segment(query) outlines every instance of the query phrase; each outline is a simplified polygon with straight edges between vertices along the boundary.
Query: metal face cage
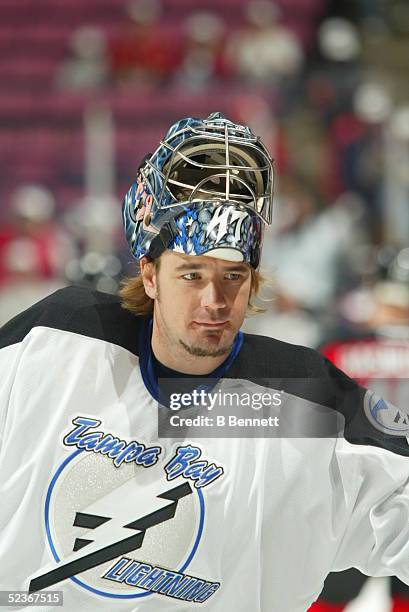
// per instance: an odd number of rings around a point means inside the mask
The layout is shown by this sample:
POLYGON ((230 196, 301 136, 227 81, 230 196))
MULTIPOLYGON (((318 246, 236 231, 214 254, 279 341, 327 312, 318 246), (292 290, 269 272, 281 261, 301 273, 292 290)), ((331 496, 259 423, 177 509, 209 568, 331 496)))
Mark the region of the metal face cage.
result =
POLYGON ((235 124, 219 116, 205 120, 191 120, 190 125, 186 123, 165 138, 141 171, 144 179, 148 184, 159 209, 165 209, 201 201, 212 201, 229 202, 252 210, 267 224, 271 224, 274 174, 273 161, 266 148, 248 127, 235 124))

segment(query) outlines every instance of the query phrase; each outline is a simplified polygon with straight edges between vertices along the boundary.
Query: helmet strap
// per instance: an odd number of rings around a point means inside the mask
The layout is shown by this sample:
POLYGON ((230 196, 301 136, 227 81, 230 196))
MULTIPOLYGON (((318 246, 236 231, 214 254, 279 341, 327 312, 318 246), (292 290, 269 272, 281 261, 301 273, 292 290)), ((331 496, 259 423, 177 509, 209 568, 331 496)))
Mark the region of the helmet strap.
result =
POLYGON ((158 234, 157 233, 151 242, 148 253, 148 256, 154 259, 159 257, 167 248, 171 242, 178 234, 178 230, 174 219, 170 219, 169 221, 162 226, 158 234))

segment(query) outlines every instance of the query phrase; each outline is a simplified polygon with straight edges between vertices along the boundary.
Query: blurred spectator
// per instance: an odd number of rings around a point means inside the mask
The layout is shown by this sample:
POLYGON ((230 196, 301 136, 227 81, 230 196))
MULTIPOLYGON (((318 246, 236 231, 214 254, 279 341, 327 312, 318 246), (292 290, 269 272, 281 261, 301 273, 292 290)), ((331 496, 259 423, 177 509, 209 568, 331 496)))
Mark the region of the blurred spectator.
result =
POLYGON ((2 229, 0 236, 0 322, 4 322, 16 313, 30 305, 53 290, 65 284, 64 273, 65 267, 73 254, 72 244, 66 233, 57 223, 55 217, 55 202, 51 193, 45 187, 34 185, 26 185, 17 189, 12 198, 10 223, 2 229))
MULTIPOLYGON (((349 20, 341 17, 331 17, 322 22, 317 34, 320 57, 314 61, 312 70, 308 78, 306 91, 313 108, 318 112, 326 134, 323 144, 322 161, 318 181, 327 198, 333 199, 345 191, 356 191, 366 205, 366 222, 373 242, 380 244, 384 239, 395 240, 404 234, 406 228, 399 232, 404 221, 405 197, 404 188, 399 195, 397 187, 402 181, 392 178, 403 148, 397 145, 391 131, 387 133, 388 126, 393 117, 393 92, 396 88, 397 78, 391 70, 388 74, 377 61, 368 71, 368 48, 376 48, 365 33, 349 20), (397 216, 401 218, 400 223, 396 223, 397 216), (399 196, 402 202, 397 202, 399 196)), ((393 42, 386 43, 384 35, 380 39, 385 47, 384 53, 393 52, 393 42)), ((402 165, 408 166, 405 158, 402 165)))
POLYGON ((330 207, 324 209, 318 194, 307 180, 298 177, 288 176, 281 181, 280 198, 281 217, 276 224, 275 233, 265 243, 265 260, 276 268, 276 278, 278 294, 278 300, 282 301, 284 309, 299 307, 321 311, 330 306, 336 293, 341 271, 344 277, 347 271, 342 271, 342 267, 347 261, 346 255, 355 240, 362 240, 359 220, 362 210, 358 200, 354 196, 341 198, 330 207))
POLYGON ((172 37, 167 35, 160 20, 162 8, 158 0, 133 0, 127 7, 127 23, 120 35, 112 40, 109 49, 112 74, 114 80, 120 84, 132 83, 148 87, 162 84, 168 81, 179 67, 182 61, 183 49, 180 40, 180 36, 172 37))
POLYGON ((321 24, 317 33, 319 46, 323 58, 336 62, 348 63, 353 62, 359 57, 361 50, 361 46, 357 27, 349 20, 339 17, 333 17, 324 20, 321 24))
POLYGON ((66 265, 65 272, 67 280, 72 283, 85 285, 104 292, 115 294, 118 288, 123 266, 120 257, 117 253, 124 242, 121 221, 119 213, 120 205, 116 199, 108 196, 102 197, 92 197, 88 196, 77 202, 75 206, 64 215, 64 223, 76 241, 77 253, 66 265))
MULTIPOLYGON (((328 344, 333 340, 353 340, 364 337, 375 337, 394 338, 398 340, 409 340, 409 247, 400 250, 390 245, 383 245, 382 247, 362 249, 360 265, 362 276, 362 281, 360 285, 340 296, 334 311, 335 318, 331 326, 324 330, 321 345, 328 344)), ((349 363, 345 362, 342 367, 347 368, 349 363)))
POLYGON ((409 241, 409 177, 408 173, 409 161, 409 105, 407 102, 393 110, 388 123, 384 130, 383 137, 384 186, 383 193, 383 222, 384 226, 383 239, 403 248, 407 246, 409 241))
POLYGON ((268 0, 254 0, 245 5, 247 25, 233 34, 227 44, 226 51, 226 61, 236 76, 248 82, 271 85, 281 83, 284 78, 295 75, 299 72, 303 63, 303 50, 296 36, 287 28, 279 23, 280 11, 278 7, 268 0))
POLYGON ((270 336, 295 343, 316 346, 321 338, 322 321, 333 304, 341 283, 352 283, 349 253, 353 248, 355 241, 362 242, 364 231, 360 225, 362 214, 360 202, 351 194, 347 194, 328 209, 323 208, 318 195, 309 183, 300 177, 288 176, 280 183, 280 196, 277 203, 273 228, 266 234, 262 262, 262 271, 273 280, 272 312, 261 318, 253 317, 246 322, 246 331, 270 336))
POLYGON ((179 85, 192 89, 199 89, 207 86, 223 75, 222 54, 221 56, 224 31, 224 25, 218 14, 207 12, 192 13, 186 20, 184 26, 186 38, 183 61, 176 75, 176 81, 179 85))
POLYGON ((329 147, 328 166, 332 161, 333 175, 336 181, 333 185, 335 193, 341 193, 346 190, 357 192, 365 203, 368 226, 373 240, 378 242, 381 238, 382 204, 383 165, 381 141, 382 137, 382 131, 379 125, 366 122, 353 111, 345 111, 338 114, 328 129, 329 147))
POLYGON ((65 264, 72 253, 71 244, 66 234, 57 223, 55 217, 55 203, 54 198, 50 191, 39 185, 25 185, 17 189, 12 196, 11 209, 11 223, 3 233, 2 245, 0 263, 0 284, 20 279, 29 278, 45 279, 59 277, 63 277, 65 264))
POLYGON ((62 89, 79 90, 93 89, 101 87, 107 84, 108 74, 108 69, 106 49, 106 42, 104 34, 100 28, 93 26, 81 27, 74 31, 70 41, 71 53, 71 57, 62 64, 56 76, 56 86, 62 89))

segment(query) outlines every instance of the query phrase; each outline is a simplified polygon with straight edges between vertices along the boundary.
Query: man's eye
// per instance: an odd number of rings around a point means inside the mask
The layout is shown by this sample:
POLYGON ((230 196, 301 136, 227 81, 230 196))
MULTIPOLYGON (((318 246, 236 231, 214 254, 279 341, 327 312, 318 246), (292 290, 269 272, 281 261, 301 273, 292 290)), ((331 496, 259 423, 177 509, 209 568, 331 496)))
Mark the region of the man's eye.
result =
POLYGON ((226 279, 229 280, 236 281, 240 279, 241 277, 242 276, 238 273, 227 273, 225 276, 226 279))
POLYGON ((199 276, 196 272, 192 272, 190 273, 184 274, 182 278, 189 281, 191 280, 195 280, 199 278, 199 276))

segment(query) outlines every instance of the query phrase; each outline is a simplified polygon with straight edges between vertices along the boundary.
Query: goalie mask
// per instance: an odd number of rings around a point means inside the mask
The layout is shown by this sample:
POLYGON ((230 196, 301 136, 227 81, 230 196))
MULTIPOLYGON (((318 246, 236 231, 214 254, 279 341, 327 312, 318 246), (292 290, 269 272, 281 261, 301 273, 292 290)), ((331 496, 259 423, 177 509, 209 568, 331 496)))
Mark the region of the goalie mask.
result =
POLYGON ((138 260, 145 256, 155 259, 166 249, 190 255, 207 255, 233 261, 248 263, 256 269, 259 264, 264 226, 271 223, 273 187, 273 162, 268 152, 257 136, 247 127, 233 123, 218 113, 214 113, 204 120, 193 118, 183 119, 172 126, 155 152, 144 160, 138 171, 137 179, 124 198, 123 214, 126 236, 133 256, 138 260))

